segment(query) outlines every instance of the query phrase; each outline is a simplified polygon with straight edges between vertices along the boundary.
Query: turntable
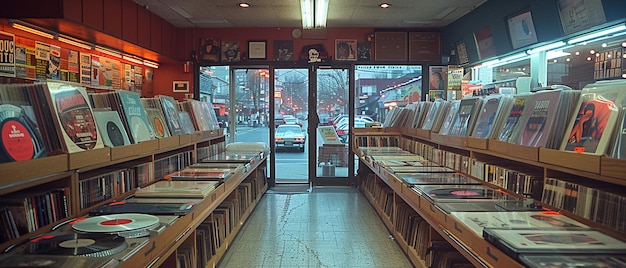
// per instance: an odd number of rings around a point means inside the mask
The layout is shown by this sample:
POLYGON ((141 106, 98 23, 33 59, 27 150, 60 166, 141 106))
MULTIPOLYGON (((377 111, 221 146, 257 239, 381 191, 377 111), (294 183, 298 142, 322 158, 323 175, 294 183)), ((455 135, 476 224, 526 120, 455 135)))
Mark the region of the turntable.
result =
POLYGON ((135 213, 125 213, 73 219, 53 227, 51 232, 33 238, 23 243, 7 248, 4 255, 0 257, 0 267, 116 267, 122 262, 128 259, 147 244, 150 238, 161 232, 176 220, 179 216, 157 216, 135 213))

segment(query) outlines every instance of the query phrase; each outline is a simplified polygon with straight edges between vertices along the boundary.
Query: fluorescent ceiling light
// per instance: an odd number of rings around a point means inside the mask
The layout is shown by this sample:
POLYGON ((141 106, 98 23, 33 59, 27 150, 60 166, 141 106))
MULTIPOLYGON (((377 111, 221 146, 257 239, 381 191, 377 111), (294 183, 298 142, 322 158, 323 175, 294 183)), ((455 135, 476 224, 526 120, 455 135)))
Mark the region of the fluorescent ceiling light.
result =
POLYGON ((122 56, 121 52, 110 49, 96 45, 95 48, 96 51, 106 54, 110 56, 116 57, 118 58, 122 58, 122 56))
POLYGON ((78 47, 85 49, 90 50, 93 48, 93 45, 76 39, 67 36, 61 35, 58 38, 59 41, 64 43, 78 47))
POLYGON ((193 16, 186 11, 180 7, 176 5, 172 6, 169 7, 178 14, 186 19, 189 19, 193 17, 193 16))
POLYGON ((500 62, 507 63, 521 60, 530 56, 525 52, 521 52, 523 53, 520 53, 505 57, 500 60, 500 62))
POLYGON ((482 66, 491 66, 499 62, 499 59, 495 59, 493 60, 487 61, 483 63, 482 62, 482 66))
POLYGON ((566 42, 569 44, 574 44, 590 40, 596 38, 626 30, 626 26, 625 24, 621 24, 619 25, 613 26, 611 27, 584 35, 571 39, 566 42))
POLYGON ((540 52, 554 49, 562 47, 566 45, 567 44, 563 41, 557 41, 559 42, 552 43, 535 48, 527 50, 527 53, 530 54, 534 54, 540 52))
POLYGON ((40 29, 35 29, 35 26, 28 25, 25 23, 18 21, 14 21, 10 23, 13 28, 14 28, 27 32, 47 38, 52 39, 54 39, 55 35, 46 31, 47 30, 40 29))
POLYGON ((302 25, 304 29, 325 28, 327 19, 329 0, 301 0, 302 25))
POLYGON ((571 55, 571 53, 565 52, 562 50, 554 50, 546 53, 546 60, 548 60, 562 57, 571 55))
POLYGON ((435 18, 437 20, 441 20, 448 16, 449 15, 454 11, 458 8, 457 7, 451 6, 449 7, 448 7, 438 14, 437 15, 435 18))
POLYGON ((159 64, 158 63, 146 60, 144 60, 143 63, 145 66, 153 68, 158 68, 159 66, 159 64))
POLYGON ((122 59, 141 65, 143 65, 143 61, 140 59, 133 56, 125 55, 123 55, 122 59))

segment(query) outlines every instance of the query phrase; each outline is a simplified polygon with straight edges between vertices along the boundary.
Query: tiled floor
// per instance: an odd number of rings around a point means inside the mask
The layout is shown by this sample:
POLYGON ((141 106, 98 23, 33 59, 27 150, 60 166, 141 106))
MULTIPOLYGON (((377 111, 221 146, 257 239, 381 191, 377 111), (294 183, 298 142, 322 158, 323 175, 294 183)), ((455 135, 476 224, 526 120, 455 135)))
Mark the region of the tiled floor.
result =
POLYGON ((230 268, 273 267, 412 267, 369 203, 354 187, 314 187, 309 193, 281 193, 269 191, 260 202, 230 247, 218 267, 230 268))

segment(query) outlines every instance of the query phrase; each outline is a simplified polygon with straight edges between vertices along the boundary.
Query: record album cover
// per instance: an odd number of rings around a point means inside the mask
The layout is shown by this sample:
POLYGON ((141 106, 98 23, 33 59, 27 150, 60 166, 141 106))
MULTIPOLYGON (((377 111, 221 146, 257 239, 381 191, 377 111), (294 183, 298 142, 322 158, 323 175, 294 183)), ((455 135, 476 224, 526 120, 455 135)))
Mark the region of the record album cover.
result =
POLYGON ((102 135, 104 144, 109 147, 122 146, 131 144, 127 133, 123 123, 122 122, 117 111, 101 110, 94 110, 94 114, 99 130, 102 135))
POLYGON ((180 117, 178 114, 178 111, 176 101, 173 97, 169 96, 162 95, 158 95, 157 97, 160 101, 161 107, 165 120, 167 123, 172 136, 180 135, 185 134, 182 128, 180 117))
POLYGON ((154 139, 155 138, 155 134, 148 120, 146 111, 141 102, 141 99, 138 93, 127 91, 118 91, 116 93, 119 95, 119 99, 122 110, 125 116, 127 129, 130 133, 129 137, 133 143, 137 143, 154 139))
MULTIPOLYGON (((39 129, 39 125, 38 120, 35 116, 31 105, 16 105, 10 103, 15 102, 7 97, 13 94, 0 95, 0 132, 2 136, 0 138, 0 163, 18 161, 23 161, 46 156, 46 149, 42 135, 39 129)), ((7 94, 10 87, 14 89, 16 93, 23 90, 15 86, 10 86, 6 85, 4 89, 7 94)))
POLYGON ((95 149, 104 148, 104 144, 96 123, 86 90, 82 87, 74 86, 66 83, 49 81, 51 82, 46 82, 48 98, 52 108, 54 109, 53 113, 56 120, 57 132, 62 139, 65 151, 69 153, 78 152, 95 149))

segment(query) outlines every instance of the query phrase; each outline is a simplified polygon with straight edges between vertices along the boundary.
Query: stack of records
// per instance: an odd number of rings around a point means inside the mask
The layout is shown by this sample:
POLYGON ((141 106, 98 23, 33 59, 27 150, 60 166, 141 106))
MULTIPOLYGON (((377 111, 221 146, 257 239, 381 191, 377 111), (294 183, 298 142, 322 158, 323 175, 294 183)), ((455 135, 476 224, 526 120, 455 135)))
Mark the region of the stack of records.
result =
POLYGON ((247 164, 237 163, 222 163, 217 162, 213 163, 198 163, 188 166, 188 168, 193 169, 212 169, 217 170, 228 171, 232 173, 233 175, 236 174, 243 173, 247 172, 251 165, 247 164))
POLYGON ((556 268, 585 267, 619 268, 626 267, 626 256, 615 254, 561 254, 557 255, 543 254, 524 254, 519 257, 521 262, 528 267, 533 268, 543 268, 547 267, 556 268))
POLYGON ((505 199, 501 200, 482 200, 479 202, 441 202, 436 204, 437 207, 446 213, 449 214, 453 212, 477 212, 500 211, 540 211, 543 209, 539 206, 535 205, 532 199, 519 200, 509 199, 505 199))
POLYGON ((185 181, 191 181, 202 180, 217 181, 221 183, 231 177, 232 173, 229 171, 218 170, 214 169, 194 168, 185 168, 185 169, 171 173, 165 176, 165 180, 169 180, 178 181, 176 180, 185 181))
POLYGON ((446 167, 436 166, 396 166, 392 167, 389 167, 389 171, 396 174, 399 173, 453 173, 457 172, 452 169, 446 167))
POLYGON ((460 173, 395 173, 395 176, 406 184, 411 185, 466 185, 471 184, 478 185, 482 184, 480 182, 471 178, 460 173))
POLYGON ((540 229, 545 228, 588 228, 588 226, 563 215, 557 212, 549 211, 499 211, 495 212, 492 211, 488 212, 451 212, 450 214, 469 227, 481 236, 484 228, 524 228, 531 229, 536 228, 540 229))
POLYGON ((213 191, 214 191, 219 182, 215 181, 160 181, 142 188, 138 188, 134 196, 141 197, 166 198, 205 198, 213 191))
POLYGON ((497 228, 484 228, 483 233, 483 237, 490 242, 513 258, 523 259, 521 256, 541 254, 547 256, 553 256, 561 254, 576 254, 582 256, 596 256, 599 254, 614 254, 622 256, 626 255, 626 243, 603 233, 598 230, 589 228, 537 228, 533 229, 497 228))
POLYGON ((172 199, 138 198, 133 197, 126 200, 111 203, 103 205, 89 212, 90 215, 94 216, 127 213, 146 213, 152 215, 186 215, 197 204, 203 200, 201 199, 172 199))
POLYGON ((257 152, 252 153, 234 152, 224 152, 214 155, 210 156, 207 158, 201 160, 201 162, 206 163, 251 163, 251 164, 255 162, 261 158, 261 153, 257 152))

